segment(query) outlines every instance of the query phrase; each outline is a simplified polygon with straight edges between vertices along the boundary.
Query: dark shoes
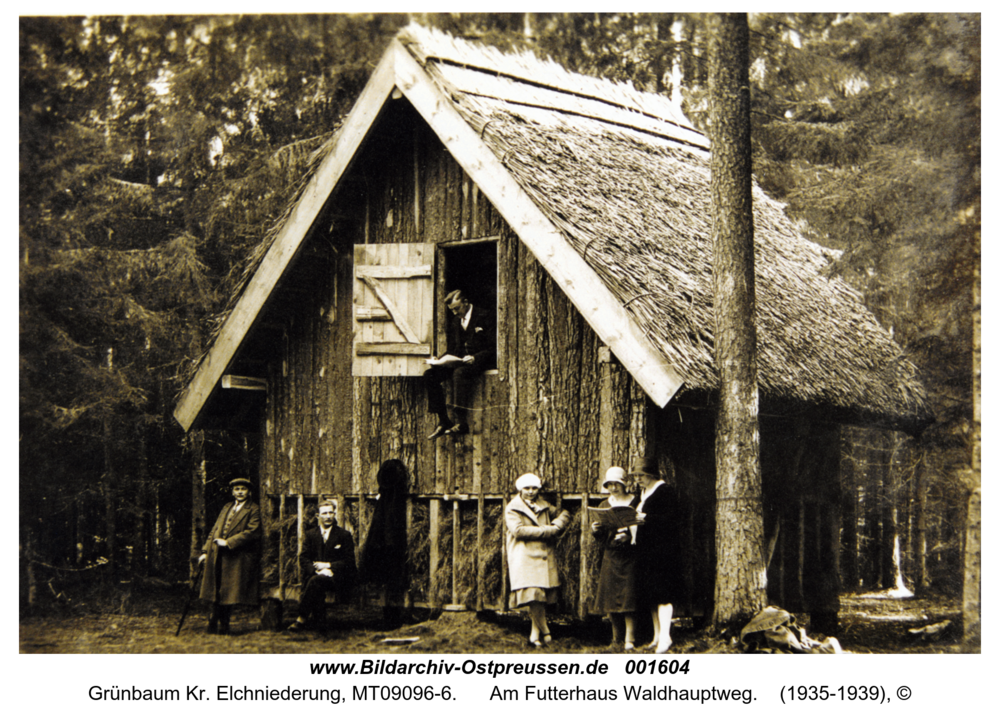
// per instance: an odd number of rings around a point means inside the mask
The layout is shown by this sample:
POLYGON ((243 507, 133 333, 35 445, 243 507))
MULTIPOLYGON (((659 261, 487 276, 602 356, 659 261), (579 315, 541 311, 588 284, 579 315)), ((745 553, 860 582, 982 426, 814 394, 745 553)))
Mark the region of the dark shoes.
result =
POLYGON ((207 634, 220 635, 226 635, 230 634, 229 624, 217 624, 213 622, 209 622, 207 629, 207 634))

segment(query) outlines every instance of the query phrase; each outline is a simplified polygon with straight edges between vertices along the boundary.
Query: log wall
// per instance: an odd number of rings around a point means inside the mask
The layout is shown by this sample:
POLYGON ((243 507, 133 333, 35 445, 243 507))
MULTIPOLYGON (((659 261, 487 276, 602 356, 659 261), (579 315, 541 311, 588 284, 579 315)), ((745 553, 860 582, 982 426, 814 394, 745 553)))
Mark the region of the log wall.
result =
POLYGON ((610 464, 628 466, 645 451, 647 400, 627 372, 604 353, 594 332, 431 132, 402 107, 383 118, 379 136, 395 138, 393 143, 367 146, 347 182, 345 206, 332 205, 336 221, 322 221, 309 242, 333 247, 328 276, 305 293, 294 312, 284 312, 283 339, 268 368, 268 395, 261 468, 262 487, 269 498, 269 538, 282 549, 281 588, 292 588, 297 581, 294 560, 301 532, 313 519, 317 497, 340 496, 342 521, 362 545, 376 492, 378 467, 389 458, 400 458, 411 471, 410 533, 412 538, 410 602, 434 606, 501 608, 505 590, 502 511, 518 475, 531 471, 543 476, 553 502, 574 510, 576 521, 559 546, 565 611, 584 613, 598 563, 581 506, 599 489, 599 477, 610 464), (421 377, 351 377, 351 296, 353 244, 446 243, 483 237, 497 238, 498 368, 477 382, 469 435, 432 441, 426 439, 436 422, 428 416, 421 377))
MULTIPOLYGON (((714 576, 714 414, 710 408, 686 405, 681 397, 663 410, 652 409, 644 394, 482 194, 413 112, 401 106, 388 110, 377 133, 382 142, 368 143, 309 242, 329 270, 297 294, 296 304, 281 311, 282 339, 272 350, 260 477, 267 499, 267 560, 279 568, 270 574, 272 591, 281 598, 294 597, 298 579, 295 560, 304 530, 314 522, 316 502, 325 495, 340 498, 340 519, 362 547, 375 503, 377 470, 386 459, 399 458, 411 471, 408 513, 410 588, 406 601, 413 605, 459 609, 503 609, 508 584, 503 545, 503 510, 518 475, 531 471, 544 478, 551 502, 574 511, 574 522, 558 546, 564 612, 585 616, 595 590, 600 558, 582 507, 597 504, 600 478, 609 465, 628 467, 649 449, 657 451, 665 478, 677 484, 685 523, 679 533, 685 580, 676 600, 678 614, 703 614, 711 608, 714 576), (437 421, 428 417, 421 377, 352 377, 353 245, 359 244, 426 243, 441 244, 493 237, 497 248, 498 368, 477 381, 468 436, 426 440, 437 421)), ((801 423, 764 422, 761 428, 766 531, 776 539, 769 569, 769 599, 793 611, 835 612, 836 508, 838 504, 836 438, 801 423)), ((436 302, 437 325, 444 323, 444 306, 436 302)))

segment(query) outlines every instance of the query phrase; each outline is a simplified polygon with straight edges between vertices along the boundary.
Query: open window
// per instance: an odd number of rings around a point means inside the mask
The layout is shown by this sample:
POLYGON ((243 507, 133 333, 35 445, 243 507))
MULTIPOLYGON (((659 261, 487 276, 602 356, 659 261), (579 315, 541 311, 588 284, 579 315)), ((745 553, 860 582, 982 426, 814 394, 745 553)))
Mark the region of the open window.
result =
POLYGON ((490 313, 495 334, 497 303, 497 249, 495 237, 482 240, 435 244, 366 244, 354 246, 353 328, 354 332, 353 375, 362 377, 381 376, 419 376, 427 369, 425 360, 433 354, 442 355, 449 347, 458 348, 457 337, 448 337, 449 328, 456 331, 458 323, 449 321, 444 299, 446 293, 460 288, 474 306, 490 313))
MULTIPOLYGON (((449 330, 455 333, 458 324, 447 320, 448 311, 444 304, 444 297, 453 290, 461 289, 473 306, 489 311, 492 317, 491 325, 495 334, 497 325, 497 284, 498 278, 496 237, 491 239, 458 241, 439 245, 439 255, 438 294, 436 307, 438 319, 435 354, 443 354, 447 348, 457 348, 457 337, 448 335, 449 330)), ((497 347, 497 338, 494 334, 493 345, 497 347)))

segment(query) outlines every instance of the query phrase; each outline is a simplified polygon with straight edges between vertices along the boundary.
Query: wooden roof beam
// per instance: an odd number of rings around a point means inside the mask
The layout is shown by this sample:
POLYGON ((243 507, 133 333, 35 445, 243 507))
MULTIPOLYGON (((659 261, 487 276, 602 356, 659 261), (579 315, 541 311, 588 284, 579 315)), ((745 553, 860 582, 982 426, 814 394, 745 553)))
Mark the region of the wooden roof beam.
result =
POLYGON ((237 304, 226 320, 216 340, 200 364, 193 379, 182 392, 174 412, 175 418, 185 431, 190 429, 228 366, 278 281, 287 268, 332 193, 352 162, 395 85, 394 53, 387 53, 382 59, 345 122, 334 150, 323 162, 309 183, 245 289, 237 304))
POLYGON ((683 382, 599 277, 527 195, 510 173, 431 80, 424 70, 398 41, 393 41, 388 54, 395 56, 396 84, 437 135, 447 149, 484 193, 600 337, 656 404, 663 407, 680 388, 683 382))

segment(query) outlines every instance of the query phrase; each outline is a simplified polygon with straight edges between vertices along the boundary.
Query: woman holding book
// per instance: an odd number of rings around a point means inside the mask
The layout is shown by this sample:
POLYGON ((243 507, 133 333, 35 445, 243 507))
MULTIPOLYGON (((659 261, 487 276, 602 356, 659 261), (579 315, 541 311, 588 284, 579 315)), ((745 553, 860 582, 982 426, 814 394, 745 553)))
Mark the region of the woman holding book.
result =
POLYGON ((612 644, 621 643, 624 627, 624 650, 634 650, 634 614, 636 607, 635 584, 635 571, 636 555, 633 540, 636 531, 634 507, 638 504, 639 498, 628 493, 625 484, 625 470, 620 467, 610 467, 600 488, 609 495, 591 514, 596 520, 590 525, 593 535, 603 548, 600 573, 594 608, 596 612, 609 615, 612 626, 612 644))
POLYGON ((511 608, 527 607, 531 618, 530 644, 538 648, 552 641, 547 621, 547 604, 556 603, 559 580, 554 548, 557 540, 569 522, 570 513, 564 510, 556 516, 556 508, 538 496, 542 483, 539 477, 531 473, 523 475, 516 480, 517 495, 508 504, 505 510, 506 542, 511 588, 511 608))

